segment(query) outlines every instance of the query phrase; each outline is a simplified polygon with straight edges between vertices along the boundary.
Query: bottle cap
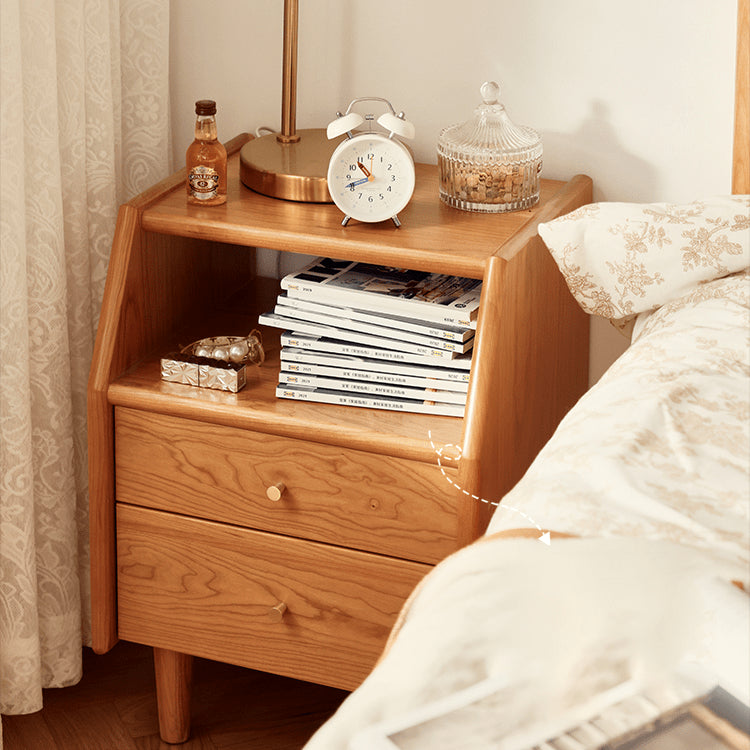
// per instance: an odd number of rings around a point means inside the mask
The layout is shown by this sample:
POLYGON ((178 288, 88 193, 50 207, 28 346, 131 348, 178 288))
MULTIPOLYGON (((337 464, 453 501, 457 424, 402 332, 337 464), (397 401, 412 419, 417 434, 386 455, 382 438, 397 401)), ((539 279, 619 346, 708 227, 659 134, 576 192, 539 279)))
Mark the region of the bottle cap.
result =
POLYGON ((195 111, 198 116, 216 115, 216 102, 213 100, 200 100, 195 102, 195 111))

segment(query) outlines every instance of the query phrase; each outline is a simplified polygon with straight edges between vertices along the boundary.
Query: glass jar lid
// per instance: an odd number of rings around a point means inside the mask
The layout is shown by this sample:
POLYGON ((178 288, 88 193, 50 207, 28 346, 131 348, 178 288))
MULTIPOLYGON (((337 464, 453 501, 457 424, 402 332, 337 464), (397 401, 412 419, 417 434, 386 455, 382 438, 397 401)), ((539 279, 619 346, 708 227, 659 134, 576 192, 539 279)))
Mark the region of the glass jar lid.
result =
POLYGON ((514 125, 499 99, 500 89, 497 83, 490 81, 483 84, 479 89, 483 102, 475 109, 473 118, 462 124, 454 125, 444 129, 439 138, 439 146, 443 149, 459 153, 471 159, 485 159, 510 158, 525 155, 530 151, 541 150, 541 140, 539 134, 532 128, 514 125))

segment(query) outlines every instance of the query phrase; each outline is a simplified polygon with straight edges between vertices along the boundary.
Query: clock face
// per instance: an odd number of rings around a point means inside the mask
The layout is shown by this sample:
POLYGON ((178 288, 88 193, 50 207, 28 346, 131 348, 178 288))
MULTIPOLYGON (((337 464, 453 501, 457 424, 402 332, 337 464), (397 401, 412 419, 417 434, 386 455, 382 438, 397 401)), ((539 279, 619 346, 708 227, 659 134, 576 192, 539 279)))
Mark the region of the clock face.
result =
POLYGON ((406 206, 412 195, 415 183, 414 163, 408 149, 398 141, 375 133, 358 135, 344 141, 336 148, 330 160, 327 179, 329 191, 335 204, 348 216, 364 222, 377 222, 393 217, 406 206))

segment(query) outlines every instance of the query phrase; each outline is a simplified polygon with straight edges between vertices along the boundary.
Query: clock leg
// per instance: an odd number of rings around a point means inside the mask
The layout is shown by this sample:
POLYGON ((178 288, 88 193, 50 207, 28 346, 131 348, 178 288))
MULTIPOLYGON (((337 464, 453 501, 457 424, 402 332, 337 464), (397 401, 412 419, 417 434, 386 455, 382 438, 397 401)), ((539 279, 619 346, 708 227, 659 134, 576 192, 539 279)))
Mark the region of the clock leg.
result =
POLYGON ((342 226, 346 226, 350 220, 351 217, 347 215, 346 215, 342 221, 341 224, 342 226))
POLYGON ((394 224, 397 228, 401 226, 401 223, 397 215, 395 215, 391 217, 391 218, 394 224))

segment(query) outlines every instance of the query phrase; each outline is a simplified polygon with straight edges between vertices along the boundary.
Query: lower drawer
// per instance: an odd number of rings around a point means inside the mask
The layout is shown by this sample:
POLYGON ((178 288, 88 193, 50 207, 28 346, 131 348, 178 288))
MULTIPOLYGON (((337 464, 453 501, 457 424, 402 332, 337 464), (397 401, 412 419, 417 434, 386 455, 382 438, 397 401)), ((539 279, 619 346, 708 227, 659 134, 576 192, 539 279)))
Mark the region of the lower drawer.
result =
POLYGON ((356 687, 375 665, 403 602, 430 566, 143 508, 117 504, 118 634, 123 639, 350 690, 356 687))

